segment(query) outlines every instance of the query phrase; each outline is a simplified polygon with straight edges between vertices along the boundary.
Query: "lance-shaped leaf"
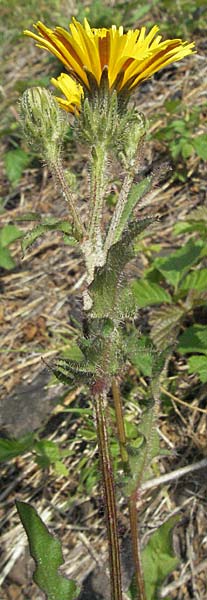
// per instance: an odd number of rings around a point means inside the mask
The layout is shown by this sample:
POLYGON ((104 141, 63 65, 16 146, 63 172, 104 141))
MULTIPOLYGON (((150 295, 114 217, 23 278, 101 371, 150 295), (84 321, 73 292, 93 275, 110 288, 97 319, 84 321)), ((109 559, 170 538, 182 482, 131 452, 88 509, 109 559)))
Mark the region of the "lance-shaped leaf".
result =
POLYGON ((132 213, 134 209, 141 199, 150 191, 152 184, 152 177, 148 176, 142 180, 138 183, 133 185, 131 189, 126 203, 121 216, 116 232, 116 236, 115 241, 118 241, 129 220, 132 213))
POLYGON ((40 236, 49 231, 59 231, 63 233, 66 238, 68 244, 73 245, 77 245, 77 240, 71 235, 72 229, 71 224, 65 220, 61 221, 57 221, 56 219, 51 218, 46 220, 35 227, 30 231, 26 234, 22 242, 22 250, 24 255, 27 248, 37 240, 40 236))
MULTIPOLYGON (((156 217, 150 217, 137 221, 132 221, 122 235, 121 239, 109 249, 105 265, 96 269, 94 279, 89 288, 89 293, 93 301, 93 315, 97 317, 112 317, 115 315, 119 314, 122 319, 123 315, 123 304, 122 293, 124 286, 123 272, 126 265, 134 256, 134 250, 133 243, 136 237, 149 225, 156 220, 156 217)), ((130 299, 130 311, 132 303, 130 299)), ((126 302, 126 295, 123 296, 126 302)))
POLYGON ((60 541, 50 534, 46 526, 38 515, 35 509, 31 505, 17 500, 16 504, 19 515, 28 538, 31 555, 35 562, 36 567, 33 576, 34 581, 46 595, 47 600, 73 600, 78 594, 78 590, 74 581, 68 579, 60 574, 58 570, 60 566, 64 563, 60 541))

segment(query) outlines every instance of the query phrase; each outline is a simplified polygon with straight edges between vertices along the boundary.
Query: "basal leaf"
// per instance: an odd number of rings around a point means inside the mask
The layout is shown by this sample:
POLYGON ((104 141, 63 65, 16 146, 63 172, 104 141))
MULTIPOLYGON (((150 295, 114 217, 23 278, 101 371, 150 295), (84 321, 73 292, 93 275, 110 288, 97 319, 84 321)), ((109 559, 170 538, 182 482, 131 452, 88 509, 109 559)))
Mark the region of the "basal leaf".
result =
POLYGON ((172 301, 171 297, 168 292, 163 289, 162 287, 157 284, 153 283, 143 279, 132 281, 131 287, 133 292, 133 295, 136 301, 137 307, 140 308, 148 306, 155 304, 160 304, 165 302, 169 303, 172 301))
POLYGON ((160 597, 159 592, 159 588, 167 576, 169 574, 177 567, 179 560, 174 554, 172 547, 172 530, 180 518, 177 515, 172 517, 167 521, 153 533, 142 553, 142 561, 146 591, 147 600, 159 600, 160 597))
POLYGON ((29 543, 31 555, 35 562, 36 566, 33 577, 34 581, 46 595, 47 600, 72 600, 78 595, 78 591, 75 582, 66 578, 59 573, 59 568, 64 562, 61 547, 59 540, 52 536, 34 508, 30 505, 23 502, 17 501, 16 504, 19 515, 27 535, 29 543))

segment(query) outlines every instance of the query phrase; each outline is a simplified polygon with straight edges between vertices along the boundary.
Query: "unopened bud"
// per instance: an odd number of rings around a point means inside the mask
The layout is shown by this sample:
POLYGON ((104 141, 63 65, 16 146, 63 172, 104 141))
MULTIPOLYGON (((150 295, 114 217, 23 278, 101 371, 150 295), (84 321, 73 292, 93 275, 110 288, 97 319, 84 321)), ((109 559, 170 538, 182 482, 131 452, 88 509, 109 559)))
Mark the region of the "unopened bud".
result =
POLYGON ((120 159, 124 164, 126 168, 133 167, 136 160, 137 155, 140 144, 146 132, 147 127, 146 124, 146 120, 143 114, 138 112, 134 109, 130 114, 129 112, 129 118, 125 125, 122 132, 121 139, 121 151, 119 154, 120 159))
POLYGON ((21 113, 25 135, 30 143, 44 154, 46 159, 50 161, 57 159, 66 130, 68 125, 64 113, 60 110, 56 100, 46 88, 38 87, 34 87, 25 91, 21 100, 21 113))

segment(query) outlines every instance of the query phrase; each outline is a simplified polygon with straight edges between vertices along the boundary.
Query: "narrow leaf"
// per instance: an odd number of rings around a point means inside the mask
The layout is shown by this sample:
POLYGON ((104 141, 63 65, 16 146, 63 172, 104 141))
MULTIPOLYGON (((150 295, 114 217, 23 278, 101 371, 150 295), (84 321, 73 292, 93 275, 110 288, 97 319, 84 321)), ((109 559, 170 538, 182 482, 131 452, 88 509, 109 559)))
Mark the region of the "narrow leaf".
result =
POLYGON ((16 504, 19 515, 27 535, 29 543, 31 555, 35 562, 36 566, 33 577, 34 581, 46 595, 47 600, 72 600, 78 595, 78 591, 75 582, 67 579, 59 573, 58 569, 64 562, 60 542, 50 534, 46 526, 38 515, 35 509, 31 505, 17 500, 16 504))
POLYGON ((141 181, 137 184, 133 185, 130 192, 122 214, 116 234, 116 241, 118 241, 123 231, 127 224, 134 209, 143 196, 149 192, 151 188, 152 181, 152 177, 146 177, 141 181))

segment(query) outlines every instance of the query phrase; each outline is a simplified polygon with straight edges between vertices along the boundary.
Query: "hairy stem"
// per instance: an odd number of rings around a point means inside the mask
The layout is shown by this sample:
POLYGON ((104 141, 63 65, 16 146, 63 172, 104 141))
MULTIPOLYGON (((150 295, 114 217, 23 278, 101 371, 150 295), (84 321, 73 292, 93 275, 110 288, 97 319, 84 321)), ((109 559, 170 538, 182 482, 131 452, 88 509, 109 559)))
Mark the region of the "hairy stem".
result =
POLYGON ((91 190, 89 222, 89 239, 92 243, 93 250, 95 256, 101 254, 102 250, 102 236, 101 227, 103 208, 104 195, 106 184, 105 170, 107 157, 104 141, 92 149, 91 170, 91 190))
POLYGON ((109 563, 111 587, 111 600, 122 600, 121 566, 120 559, 120 552, 118 538, 117 515, 116 505, 112 463, 110 454, 106 416, 106 392, 102 392, 101 394, 95 396, 95 406, 96 416, 97 432, 100 462, 101 466, 104 498, 106 514, 109 551, 109 563))
POLYGON ((85 230, 83 225, 76 210, 75 205, 73 199, 73 195, 70 190, 67 183, 64 173, 63 167, 60 159, 56 160, 58 161, 54 161, 49 165, 53 177, 54 177, 56 185, 60 187, 62 194, 64 198, 67 202, 69 206, 73 220, 74 225, 76 231, 77 239, 81 239, 84 235, 85 230))
MULTIPOLYGON (((136 503, 138 490, 136 489, 131 495, 128 501, 129 516, 130 520, 130 525, 132 544, 132 554, 135 571, 135 578, 137 590, 137 600, 146 600, 145 587, 141 561, 141 553, 140 548, 137 515, 137 508, 136 503)), ((126 446, 126 441, 127 443, 125 432, 123 416, 123 412, 119 386, 118 382, 114 377, 112 384, 112 390, 114 402, 118 435, 120 447, 120 452, 123 465, 123 469, 125 473, 130 473, 129 462, 129 458, 126 446)))

